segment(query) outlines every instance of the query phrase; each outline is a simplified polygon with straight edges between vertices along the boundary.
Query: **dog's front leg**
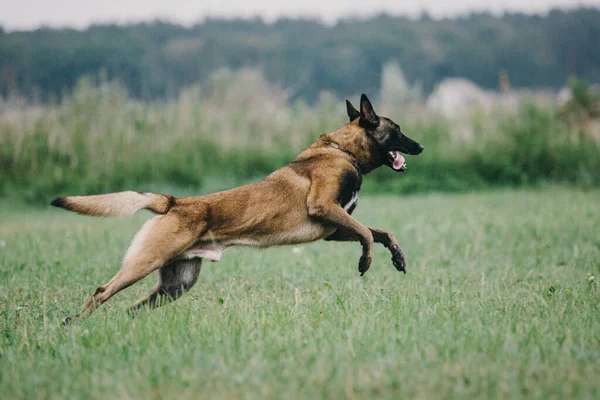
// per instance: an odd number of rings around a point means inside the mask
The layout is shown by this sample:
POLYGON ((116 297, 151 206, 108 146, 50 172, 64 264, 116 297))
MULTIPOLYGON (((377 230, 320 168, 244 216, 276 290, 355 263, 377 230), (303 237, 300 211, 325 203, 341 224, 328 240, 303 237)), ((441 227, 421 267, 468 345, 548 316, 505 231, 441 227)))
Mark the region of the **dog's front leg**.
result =
POLYGON ((373 235, 369 229, 357 221, 352 217, 339 205, 334 200, 336 194, 326 190, 318 191, 319 187, 326 187, 323 183, 317 184, 313 178, 313 184, 311 188, 307 202, 309 216, 322 222, 348 231, 355 235, 362 246, 362 255, 360 259, 358 268, 361 276, 363 276, 369 268, 372 260, 373 235))
POLYGON ((383 230, 375 229, 370 228, 374 238, 375 242, 381 243, 391 252, 393 265, 399 271, 406 273, 406 262, 405 257, 396 239, 392 234, 388 232, 383 230))
MULTIPOLYGON (((403 253, 395 237, 390 233, 383 230, 369 228, 376 243, 380 243, 390 251, 392 255, 392 261, 395 268, 399 271, 406 273, 406 261, 403 253)), ((358 241, 358 236, 341 228, 325 239, 327 241, 358 241)))

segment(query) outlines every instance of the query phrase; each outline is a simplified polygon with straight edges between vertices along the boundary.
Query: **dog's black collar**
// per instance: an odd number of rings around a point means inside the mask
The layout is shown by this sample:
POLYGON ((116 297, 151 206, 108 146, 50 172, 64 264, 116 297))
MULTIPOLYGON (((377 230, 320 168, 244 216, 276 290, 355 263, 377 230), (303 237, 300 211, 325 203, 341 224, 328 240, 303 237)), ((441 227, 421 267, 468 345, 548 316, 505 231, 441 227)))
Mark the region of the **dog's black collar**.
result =
POLYGON ((326 138, 324 134, 320 136, 320 141, 324 143, 328 146, 334 148, 343 152, 350 156, 355 166, 362 175, 363 171, 363 170, 360 165, 356 156, 351 152, 350 151, 343 148, 337 143, 326 138))

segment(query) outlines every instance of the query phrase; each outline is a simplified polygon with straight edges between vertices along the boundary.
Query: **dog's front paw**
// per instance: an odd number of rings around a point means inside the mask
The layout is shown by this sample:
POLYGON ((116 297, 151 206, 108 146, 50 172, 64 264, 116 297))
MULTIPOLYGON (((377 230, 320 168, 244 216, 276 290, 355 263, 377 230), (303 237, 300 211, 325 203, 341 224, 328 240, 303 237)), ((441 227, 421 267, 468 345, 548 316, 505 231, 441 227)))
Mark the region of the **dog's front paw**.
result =
POLYGON ((406 273, 406 260, 403 253, 401 249, 396 245, 397 246, 393 246, 390 250, 392 254, 392 261, 395 268, 399 271, 406 273))
POLYGON ((360 276, 363 276, 367 271, 370 267, 371 262, 372 260, 372 256, 368 254, 363 254, 360 259, 358 268, 360 273, 360 276))

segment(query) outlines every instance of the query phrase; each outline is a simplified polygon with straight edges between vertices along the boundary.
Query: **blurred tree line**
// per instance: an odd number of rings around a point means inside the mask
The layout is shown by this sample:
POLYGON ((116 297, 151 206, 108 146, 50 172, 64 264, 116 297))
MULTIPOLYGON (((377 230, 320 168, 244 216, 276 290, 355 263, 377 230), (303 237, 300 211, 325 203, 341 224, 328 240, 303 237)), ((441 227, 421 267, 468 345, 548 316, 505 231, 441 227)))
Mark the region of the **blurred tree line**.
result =
POLYGON ((6 96, 14 92, 41 101, 59 98, 66 91, 70 91, 81 76, 102 73, 110 80, 119 80, 133 96, 143 99, 174 98, 182 88, 196 82, 204 83, 213 71, 222 68, 259 67, 270 82, 289 89, 293 98, 313 102, 322 90, 330 90, 340 97, 362 92, 379 93, 383 65, 397 59, 409 83, 418 83, 427 93, 443 78, 458 76, 465 77, 486 88, 497 88, 500 72, 508 76, 513 87, 561 87, 571 74, 595 82, 600 82, 600 9, 580 8, 572 11, 552 10, 545 16, 510 13, 497 17, 482 13, 451 19, 433 20, 425 14, 419 19, 381 15, 367 19, 346 19, 330 26, 308 19, 283 19, 267 24, 260 19, 242 20, 208 20, 190 27, 161 22, 144 23, 125 26, 109 25, 93 26, 85 30, 39 28, 35 31, 7 32, 0 28, 0 95, 6 96))

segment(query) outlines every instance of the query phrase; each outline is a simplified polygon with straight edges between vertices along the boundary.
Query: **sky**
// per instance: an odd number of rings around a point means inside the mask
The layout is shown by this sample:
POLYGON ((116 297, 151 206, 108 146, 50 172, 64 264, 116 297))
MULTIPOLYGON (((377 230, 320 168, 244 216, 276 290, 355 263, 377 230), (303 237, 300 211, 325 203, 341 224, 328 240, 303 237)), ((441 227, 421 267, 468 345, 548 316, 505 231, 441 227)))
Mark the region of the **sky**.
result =
POLYGON ((85 28, 93 23, 104 23, 108 22, 127 23, 161 19, 188 25, 210 16, 217 17, 261 17, 268 21, 272 21, 280 17, 316 17, 326 22, 333 22, 340 17, 355 16, 370 16, 384 11, 394 15, 419 16, 424 9, 435 18, 458 15, 473 11, 489 11, 495 13, 501 13, 506 10, 530 13, 542 13, 553 7, 570 8, 581 5, 600 7, 600 0, 465 0, 306 0, 296 1, 274 0, 211 0, 207 1, 179 0, 0 0, 0 25, 9 30, 21 30, 32 29, 41 26, 85 28))

